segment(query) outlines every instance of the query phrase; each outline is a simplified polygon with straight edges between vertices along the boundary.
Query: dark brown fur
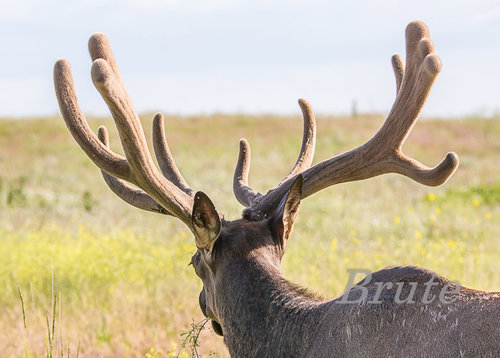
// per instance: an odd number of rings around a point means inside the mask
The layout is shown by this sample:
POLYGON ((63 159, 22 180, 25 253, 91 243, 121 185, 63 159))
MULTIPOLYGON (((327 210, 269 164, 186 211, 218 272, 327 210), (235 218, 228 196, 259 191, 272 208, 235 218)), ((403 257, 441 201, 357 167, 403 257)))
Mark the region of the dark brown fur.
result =
MULTIPOLYGON (((433 287, 430 293, 437 296, 448 280, 428 270, 408 266, 389 268, 373 273, 372 282, 416 282, 420 285, 414 297, 417 302, 413 304, 398 304, 394 302, 395 289, 385 290, 381 298, 382 304, 338 304, 339 298, 327 301, 284 279, 279 264, 283 253, 270 225, 272 219, 260 222, 238 221, 225 223, 222 232, 215 245, 215 261, 208 270, 213 276, 215 284, 215 318, 222 328, 224 339, 232 356, 237 357, 469 357, 500 357, 500 293, 490 293, 463 288, 454 303, 445 306, 437 300, 430 304, 422 304, 423 284, 434 276, 439 285, 433 287)), ((376 287, 370 284, 367 302, 373 297, 376 287)), ((405 285, 401 298, 408 295, 409 287, 405 285)), ((354 298, 359 292, 352 290, 349 298, 354 298)), ((197 265, 206 265, 201 259, 197 265)))

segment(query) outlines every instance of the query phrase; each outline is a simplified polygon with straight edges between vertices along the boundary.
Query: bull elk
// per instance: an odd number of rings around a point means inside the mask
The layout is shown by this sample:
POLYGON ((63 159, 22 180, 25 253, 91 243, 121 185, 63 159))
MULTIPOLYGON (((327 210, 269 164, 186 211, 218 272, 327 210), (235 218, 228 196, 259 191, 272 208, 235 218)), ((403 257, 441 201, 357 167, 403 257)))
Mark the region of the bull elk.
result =
POLYGON ((203 282, 199 303, 203 314, 211 320, 215 332, 222 335, 231 355, 235 357, 477 357, 500 357, 500 293, 479 291, 461 287, 434 273, 418 267, 394 267, 377 271, 336 299, 326 301, 287 281, 283 276, 280 265, 302 199, 334 184, 365 179, 387 173, 399 173, 425 185, 436 186, 445 182, 458 167, 458 155, 450 153, 432 169, 405 155, 401 149, 417 119, 441 66, 425 23, 415 21, 408 25, 406 31, 406 65, 398 55, 391 57, 396 80, 397 96, 385 122, 372 138, 359 147, 311 166, 315 146, 316 128, 312 110, 307 100, 299 99, 304 123, 302 147, 295 165, 277 187, 262 195, 248 185, 250 150, 247 140, 241 138, 233 185, 235 197, 245 208, 240 220, 226 221, 205 193, 192 191, 176 167, 166 140, 162 114, 156 114, 153 120, 153 144, 159 170, 155 165, 148 149, 141 124, 126 90, 106 37, 98 32, 89 39, 89 50, 93 62, 91 74, 93 82, 107 104, 116 123, 125 155, 121 156, 109 150, 107 129, 100 126, 97 137, 91 130, 78 104, 69 64, 63 58, 55 64, 54 75, 55 87, 60 109, 69 130, 82 149, 100 169, 108 186, 123 200, 137 208, 177 217, 193 232, 197 250, 190 262, 203 282), (401 303, 401 297, 410 298, 401 303))

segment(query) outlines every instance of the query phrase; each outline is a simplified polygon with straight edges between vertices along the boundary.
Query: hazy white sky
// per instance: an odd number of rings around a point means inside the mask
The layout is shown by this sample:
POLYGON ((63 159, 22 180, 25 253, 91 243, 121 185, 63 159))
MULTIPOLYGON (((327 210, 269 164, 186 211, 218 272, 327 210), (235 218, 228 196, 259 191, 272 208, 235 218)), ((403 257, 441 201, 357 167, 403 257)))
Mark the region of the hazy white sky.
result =
POLYGON ((46 115, 58 112, 52 81, 52 66, 62 56, 71 62, 81 105, 86 113, 107 114, 107 110, 90 80, 90 59, 87 52, 87 39, 93 32, 105 32, 109 37, 123 77, 138 111, 161 111, 172 113, 251 112, 298 113, 297 98, 306 97, 317 113, 349 113, 352 101, 356 100, 360 111, 388 111, 394 99, 395 87, 389 58, 394 52, 404 54, 404 30, 408 22, 419 18, 427 23, 443 66, 424 111, 425 115, 458 116, 473 114, 489 115, 500 112, 500 0, 411 1, 243 0, 99 0, 81 1, 0 0, 0 116, 46 115))

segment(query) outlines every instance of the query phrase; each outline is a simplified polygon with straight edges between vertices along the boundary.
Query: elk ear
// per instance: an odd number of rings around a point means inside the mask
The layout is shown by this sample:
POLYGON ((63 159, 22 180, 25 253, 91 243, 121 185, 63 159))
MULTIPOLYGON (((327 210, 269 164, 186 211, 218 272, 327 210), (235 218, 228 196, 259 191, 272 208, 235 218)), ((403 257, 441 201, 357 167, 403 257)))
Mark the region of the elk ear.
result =
POLYGON ((219 235, 221 230, 221 220, 212 202, 207 195, 200 191, 195 194, 192 216, 192 224, 194 229, 196 246, 200 249, 204 249, 211 251, 215 242, 219 235))
POLYGON ((300 173, 294 181, 288 193, 281 201, 272 218, 272 223, 273 229, 279 242, 284 249, 286 246, 286 241, 291 234, 294 222, 298 214, 302 192, 303 177, 300 173))

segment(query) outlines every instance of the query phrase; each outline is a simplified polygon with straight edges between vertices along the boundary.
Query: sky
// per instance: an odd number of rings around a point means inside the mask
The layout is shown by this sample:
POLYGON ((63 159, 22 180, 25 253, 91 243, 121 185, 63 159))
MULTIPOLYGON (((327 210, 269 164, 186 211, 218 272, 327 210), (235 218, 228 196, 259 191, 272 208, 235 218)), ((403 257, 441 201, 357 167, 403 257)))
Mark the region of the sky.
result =
POLYGON ((317 114, 349 114, 354 101, 359 112, 388 112, 394 100, 395 86, 390 59, 393 53, 405 54, 404 29, 410 21, 418 19, 427 24, 443 67, 424 109, 424 116, 457 117, 475 115, 490 116, 500 114, 500 2, 496 0, 413 1, 253 0, 91 0, 87 1, 57 0, 0 0, 0 117, 44 116, 59 113, 52 80, 53 65, 58 58, 66 58, 71 64, 78 96, 84 112, 95 115, 108 115, 108 109, 93 86, 90 76, 91 61, 87 51, 87 40, 92 33, 104 32, 109 38, 123 78, 137 110, 141 112, 161 111, 167 114, 256 113, 299 114, 297 99, 303 97, 309 100, 317 114))

